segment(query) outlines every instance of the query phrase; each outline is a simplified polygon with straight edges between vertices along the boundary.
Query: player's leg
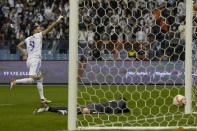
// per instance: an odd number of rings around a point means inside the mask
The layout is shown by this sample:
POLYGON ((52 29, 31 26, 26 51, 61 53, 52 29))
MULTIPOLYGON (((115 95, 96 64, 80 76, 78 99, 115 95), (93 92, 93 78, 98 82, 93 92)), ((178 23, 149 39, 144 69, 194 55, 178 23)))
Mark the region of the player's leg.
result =
POLYGON ((11 90, 15 84, 20 83, 28 84, 29 83, 33 83, 34 82, 34 78, 33 80, 30 76, 29 78, 17 79, 16 81, 13 77, 11 80, 9 89, 11 90))
POLYGON ((18 79, 14 81, 16 82, 14 82, 15 84, 20 83, 25 83, 23 84, 33 83, 34 81, 34 77, 33 76, 29 76, 29 78, 18 79))
POLYGON ((42 106, 36 109, 33 113, 34 114, 36 114, 44 112, 53 112, 57 113, 61 115, 63 115, 67 114, 68 110, 68 108, 64 106, 56 106, 52 107, 44 105, 42 105, 42 106))
POLYGON ((68 108, 64 106, 55 106, 53 107, 48 107, 47 106, 46 111, 53 112, 58 112, 58 110, 64 110, 68 111, 68 108))
POLYGON ((51 103, 51 101, 46 99, 44 96, 43 82, 43 76, 39 71, 38 73, 39 77, 37 79, 37 88, 40 96, 41 102, 41 104, 46 104, 51 103))
POLYGON ((49 107, 45 109, 45 111, 58 113, 60 115, 64 115, 68 114, 68 108, 64 106, 57 106, 53 107, 49 107))
POLYGON ((51 101, 46 99, 44 96, 43 85, 43 77, 40 70, 41 66, 41 60, 39 59, 34 59, 30 65, 30 69, 29 73, 37 83, 37 88, 40 96, 41 102, 41 104, 46 104, 51 103, 51 101))
POLYGON ((35 71, 33 71, 37 68, 39 68, 41 63, 38 63, 38 61, 33 59, 34 60, 28 60, 26 63, 29 70, 29 78, 17 79, 16 81, 13 77, 11 80, 9 89, 11 90, 15 84, 21 83, 24 84, 29 84, 34 82, 35 78, 34 79, 35 71))
POLYGON ((41 100, 44 100, 45 99, 43 91, 43 76, 41 74, 39 78, 37 81, 37 87, 40 97, 41 100))
POLYGON ((45 112, 45 110, 48 106, 45 105, 47 104, 44 104, 42 105, 38 108, 33 111, 34 116, 35 115, 39 113, 45 112))

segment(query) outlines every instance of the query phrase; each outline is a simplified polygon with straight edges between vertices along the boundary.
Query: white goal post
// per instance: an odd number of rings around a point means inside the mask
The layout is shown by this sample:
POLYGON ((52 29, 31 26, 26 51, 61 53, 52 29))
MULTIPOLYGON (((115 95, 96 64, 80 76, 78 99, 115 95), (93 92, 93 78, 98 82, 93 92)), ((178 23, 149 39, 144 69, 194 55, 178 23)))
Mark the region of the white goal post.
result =
POLYGON ((76 106, 77 108, 77 78, 78 60, 78 47, 77 49, 78 43, 78 0, 70 0, 69 2, 70 6, 70 10, 69 27, 69 78, 68 89, 69 87, 68 94, 68 111, 69 109, 68 116, 68 130, 71 131, 76 130, 77 111, 76 106))
POLYGON ((187 99, 187 102, 185 108, 185 114, 193 113, 192 112, 192 29, 193 13, 193 0, 186 0, 186 24, 185 33, 186 37, 185 52, 185 95, 187 99))
MULTIPOLYGON (((169 71, 161 64, 163 64, 161 61, 155 64, 152 62, 146 62, 145 64, 138 62, 136 63, 132 62, 128 64, 135 66, 136 70, 134 72, 131 68, 130 76, 131 75, 139 70, 142 75, 139 79, 135 79, 140 82, 136 84, 133 77, 132 78, 134 83, 130 84, 126 83, 126 85, 122 84, 123 78, 120 78, 121 84, 118 84, 119 80, 116 79, 117 82, 113 83, 110 81, 113 76, 113 71, 109 76, 99 75, 104 68, 104 73, 111 71, 106 67, 109 65, 112 66, 114 72, 118 72, 125 71, 130 72, 126 68, 125 64, 127 61, 123 64, 119 62, 123 61, 125 60, 120 60, 116 64, 116 60, 106 60, 105 62, 100 62, 96 60, 96 63, 92 60, 88 61, 90 65, 86 65, 87 70, 91 71, 83 75, 87 77, 92 77, 92 82, 88 83, 87 81, 91 81, 91 79, 86 79, 80 83, 82 85, 78 85, 78 69, 79 61, 78 50, 79 14, 79 0, 69 0, 70 7, 69 28, 69 73, 68 80, 69 78, 68 89, 68 131, 81 130, 100 130, 104 129, 115 130, 113 129, 122 130, 148 130, 171 129, 183 128, 186 129, 197 129, 197 117, 193 116, 192 103, 193 99, 192 88, 193 83, 192 72, 192 32, 193 10, 193 5, 192 0, 185 0, 186 4, 186 14, 185 37, 185 61, 178 64, 183 65, 184 79, 183 85, 185 87, 183 92, 176 84, 172 84, 172 88, 168 87, 171 83, 170 77, 165 79, 162 77, 157 81, 167 80, 170 84, 164 84, 164 89, 162 89, 160 84, 153 84, 147 85, 141 82, 145 73, 142 71, 147 71, 148 73, 149 69, 157 70, 153 68, 147 66, 158 66, 165 69, 163 71, 169 71), (85 103, 85 105, 89 104, 92 102, 101 102, 109 100, 112 98, 115 99, 119 96, 123 97, 126 96, 129 98, 129 102, 137 106, 134 108, 138 111, 131 111, 132 116, 127 116, 130 114, 114 116, 117 114, 83 114, 77 115, 78 95, 80 94, 80 99, 84 99, 82 103, 78 104, 81 106, 85 103), (182 93, 186 96, 187 102, 184 109, 180 108, 175 109, 171 106, 165 105, 165 103, 169 104, 172 99, 171 92, 174 96, 175 93, 182 93), (163 91, 169 96, 168 98, 163 98, 162 90, 163 91), (149 110, 148 108, 149 102, 153 104, 149 110), (125 67, 114 69, 119 66, 123 66, 124 65, 125 67), (94 74, 93 70, 100 70, 94 74), (163 107, 158 107, 159 103, 163 107), (162 112, 167 113, 162 116, 162 112), (114 94, 113 95, 113 91, 119 95, 114 94), (87 96, 88 93, 93 96, 87 96), (102 96, 106 98, 97 98, 102 96), (143 113, 148 115, 144 117, 143 113), (112 93, 110 93, 110 89, 112 89, 112 93), (100 101, 92 101, 96 99, 100 101), (139 117, 135 115, 139 113, 139 117), (106 61, 109 61, 107 66, 106 61), (95 79, 95 76, 100 77, 95 79), (161 101, 154 100, 154 98, 159 100, 161 101), (147 68, 143 69, 145 65, 147 68), (133 90, 130 89, 132 85, 133 90), (137 102, 134 101, 138 98, 137 102), (86 81, 88 84, 86 86, 86 81), (111 86, 116 86, 114 88, 111 86), (101 84, 99 83, 101 80, 101 84), (95 95, 99 94, 99 96, 95 95), (124 93, 120 92, 123 91, 124 93), (135 93, 131 94, 128 93, 135 93)), ((98 12, 104 10, 101 8, 96 8, 90 8, 96 11, 96 15, 98 15, 98 12)), ((169 60, 169 63, 164 63, 165 64, 175 64, 169 60)), ((110 54, 110 58, 114 56, 110 54)), ((114 78, 112 78, 113 82, 115 81, 114 78)), ((104 53, 103 57, 107 55, 104 53)), ((159 73, 155 71, 155 74, 159 73)), ((161 76, 163 74, 158 74, 161 76)))

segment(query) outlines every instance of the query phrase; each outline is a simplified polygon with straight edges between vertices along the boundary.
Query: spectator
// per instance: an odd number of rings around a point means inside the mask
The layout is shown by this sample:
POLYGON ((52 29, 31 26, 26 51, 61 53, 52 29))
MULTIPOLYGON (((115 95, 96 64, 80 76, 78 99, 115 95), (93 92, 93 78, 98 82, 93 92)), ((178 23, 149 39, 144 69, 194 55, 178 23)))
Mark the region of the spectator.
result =
POLYGON ((94 44, 94 38, 95 34, 93 30, 93 28, 94 27, 90 26, 88 31, 87 32, 86 36, 88 44, 89 46, 90 44, 90 46, 94 44))
POLYGON ((148 37, 149 47, 150 47, 149 50, 149 55, 151 56, 149 56, 151 60, 158 60, 158 56, 159 58, 161 54, 160 49, 161 47, 159 42, 155 40, 155 36, 150 34, 148 37))
POLYGON ((124 33, 126 37, 125 36, 125 41, 131 42, 132 38, 132 30, 131 26, 127 25, 125 28, 124 33))
POLYGON ((54 15, 53 10, 55 5, 54 2, 56 1, 54 1, 51 6, 50 8, 50 5, 45 2, 44 5, 44 15, 47 20, 53 21, 54 19, 54 15))
POLYGON ((98 61, 102 60, 101 54, 101 50, 99 50, 95 45, 94 48, 92 50, 92 56, 93 56, 92 60, 97 60, 98 61))
POLYGON ((184 2, 184 0, 180 0, 178 3, 176 10, 177 8, 176 15, 176 23, 179 24, 181 23, 182 16, 183 17, 187 16, 186 15, 186 6, 184 2))
POLYGON ((55 54, 59 43, 57 38, 54 38, 52 41, 52 46, 50 52, 49 50, 49 54, 55 54))
POLYGON ((5 3, 2 8, 4 16, 7 17, 9 16, 10 11, 10 7, 8 2, 5 2, 5 3))
POLYGON ((36 17, 37 17, 36 20, 37 21, 40 23, 42 23, 44 19, 42 14, 40 13, 38 13, 36 17))
POLYGON ((141 10, 140 10, 137 8, 133 10, 133 14, 136 20, 137 19, 141 17, 141 10))
POLYGON ((86 36, 87 34, 85 25, 82 25, 82 23, 79 27, 79 52, 81 55, 84 51, 84 49, 87 45, 86 36))
POLYGON ((182 21, 179 26, 178 29, 179 34, 180 32, 180 40, 184 42, 182 43, 185 43, 185 21, 182 21))
POLYGON ((167 7, 172 9, 173 8, 177 7, 176 6, 176 0, 168 0, 167 3, 167 7))
POLYGON ((31 32, 30 33, 31 25, 29 23, 26 27, 24 33, 25 31, 25 36, 29 36, 31 32))
POLYGON ((138 42, 142 43, 147 42, 147 34, 142 30, 144 29, 140 28, 139 29, 136 33, 137 42, 138 42))
MULTIPOLYGON (((105 9, 107 9, 107 7, 109 7, 108 0, 102 0, 101 3, 102 3, 102 7, 105 9)), ((110 8, 108 8, 108 9, 109 9, 110 8)))
POLYGON ((116 0, 110 0, 109 4, 110 2, 110 6, 112 9, 116 9, 118 6, 118 4, 116 0))
POLYGON ((17 41, 14 35, 12 33, 11 38, 9 41, 10 53, 11 54, 16 54, 16 47, 18 42, 17 41))
POLYGON ((2 29, 1 27, 0 32, 0 46, 6 45, 5 44, 5 35, 3 34, 5 34, 3 30, 2 29))
POLYGON ((13 0, 8 0, 9 5, 12 9, 14 7, 15 3, 15 1, 13 0))
POLYGON ((28 3, 29 8, 33 8, 34 5, 35 7, 36 1, 34 0, 27 0, 27 5, 28 3))
POLYGON ((156 3, 157 7, 162 8, 165 6, 166 6, 166 1, 164 0, 156 0, 156 3))
POLYGON ((0 3, 0 16, 2 16, 3 15, 2 6, 0 3))
POLYGON ((9 40, 10 36, 14 35, 13 31, 14 33, 13 25, 8 23, 6 28, 5 37, 6 40, 9 40))
POLYGON ((154 8, 155 10, 155 2, 153 1, 149 1, 147 4, 147 7, 151 12, 154 8))
POLYGON ((168 31, 168 23, 169 25, 167 18, 163 17, 162 16, 162 12, 165 12, 164 8, 165 9, 162 5, 160 8, 161 9, 157 9, 152 12, 155 16, 157 23, 162 29, 163 33, 167 33, 168 31))
POLYGON ((136 60, 145 61, 149 60, 148 59, 146 56, 145 51, 144 50, 140 50, 136 53, 137 55, 136 56, 136 60))
POLYGON ((186 14, 186 4, 185 6, 184 0, 179 0, 178 9, 178 14, 176 15, 181 16, 185 16, 186 14))
POLYGON ((140 10, 144 10, 146 8, 146 4, 144 0, 138 0, 137 2, 137 6, 140 10))
POLYGON ((23 4, 21 1, 22 0, 18 0, 16 3, 16 6, 15 7, 18 14, 22 13, 24 5, 23 4))
POLYGON ((68 43, 69 43, 67 38, 66 40, 64 35, 61 35, 60 40, 60 45, 59 50, 60 48, 59 53, 62 54, 66 54, 68 51, 68 43))
POLYGON ((25 39, 24 32, 22 31, 18 31, 20 32, 17 32, 16 38, 21 41, 25 39))
POLYGON ((149 27, 153 26, 156 20, 155 15, 153 15, 149 10, 148 12, 144 14, 145 25, 149 26, 149 27))

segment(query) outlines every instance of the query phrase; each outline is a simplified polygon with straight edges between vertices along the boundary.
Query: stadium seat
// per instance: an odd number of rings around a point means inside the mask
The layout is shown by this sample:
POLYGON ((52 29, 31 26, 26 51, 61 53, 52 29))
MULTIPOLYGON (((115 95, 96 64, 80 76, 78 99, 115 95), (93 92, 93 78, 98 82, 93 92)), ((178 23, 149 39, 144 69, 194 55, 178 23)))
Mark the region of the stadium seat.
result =
POLYGON ((61 58, 59 53, 55 54, 54 55, 54 59, 56 60, 60 60, 61 58))
POLYGON ((47 60, 54 60, 54 58, 53 54, 47 54, 47 58, 46 56, 47 60))
POLYGON ((68 60, 68 54, 61 54, 58 53, 54 54, 54 60, 68 60))
POLYGON ((47 60, 47 54, 46 53, 42 53, 42 60, 47 60))
POLYGON ((126 60, 128 57, 128 52, 124 51, 120 51, 119 54, 119 59, 124 60, 126 60))
POLYGON ((58 60, 63 60, 64 59, 63 54, 61 54, 59 55, 60 59, 58 60))
POLYGON ((16 54, 8 54, 7 57, 9 60, 19 60, 19 56, 16 54))
POLYGON ((46 50, 47 50, 49 46, 50 42, 49 40, 43 40, 43 48, 41 49, 46 50))
POLYGON ((47 54, 48 52, 48 50, 42 50, 42 54, 47 54))
POLYGON ((102 53, 101 56, 103 60, 109 60, 110 58, 109 54, 106 54, 102 53))
POLYGON ((0 49, 0 52, 3 54, 8 53, 8 49, 0 49))
POLYGON ((0 55, 0 60, 8 60, 7 53, 5 53, 1 52, 0 55))
POLYGON ((110 53, 108 54, 101 54, 102 59, 105 60, 114 60, 114 55, 110 53))
POLYGON ((68 55, 66 54, 60 54, 61 61, 62 60, 68 60, 68 55))
POLYGON ((9 50, 9 46, 3 45, 5 46, 1 46, 0 49, 7 50, 9 50))

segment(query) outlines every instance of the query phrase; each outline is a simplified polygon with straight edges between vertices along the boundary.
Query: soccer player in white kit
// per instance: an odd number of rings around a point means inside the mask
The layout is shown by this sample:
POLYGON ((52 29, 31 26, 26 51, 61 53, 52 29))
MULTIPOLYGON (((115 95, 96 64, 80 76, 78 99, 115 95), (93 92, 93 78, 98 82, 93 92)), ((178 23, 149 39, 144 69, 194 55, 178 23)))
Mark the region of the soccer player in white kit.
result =
POLYGON ((43 31, 41 30, 39 26, 33 29, 33 35, 27 38, 23 42, 19 43, 17 47, 23 56, 24 60, 27 60, 26 63, 29 70, 29 78, 20 79, 14 80, 16 79, 12 78, 11 81, 9 89, 11 90, 13 87, 13 85, 20 83, 32 83, 35 81, 37 82, 37 86, 41 101, 41 104, 47 104, 51 102, 52 101, 48 100, 44 97, 43 88, 43 77, 40 71, 41 63, 41 59, 42 43, 42 39, 44 35, 45 35, 52 30, 55 25, 64 17, 60 15, 58 19, 49 26, 48 27, 48 28, 43 31), (27 50, 27 57, 26 55, 22 48, 22 47, 25 43, 26 44, 27 50))

